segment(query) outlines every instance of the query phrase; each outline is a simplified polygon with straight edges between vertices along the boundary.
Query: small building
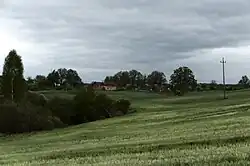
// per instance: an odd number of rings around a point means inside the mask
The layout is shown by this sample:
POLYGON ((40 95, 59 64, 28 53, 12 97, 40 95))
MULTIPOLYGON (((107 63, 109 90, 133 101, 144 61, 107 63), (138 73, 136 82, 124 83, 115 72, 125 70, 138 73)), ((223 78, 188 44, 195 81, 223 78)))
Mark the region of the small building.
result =
POLYGON ((117 89, 117 86, 115 84, 100 82, 92 82, 91 84, 93 88, 93 89, 97 90, 101 90, 112 91, 117 89))
POLYGON ((104 90, 109 91, 113 91, 117 89, 117 86, 114 84, 104 84, 102 88, 104 90))

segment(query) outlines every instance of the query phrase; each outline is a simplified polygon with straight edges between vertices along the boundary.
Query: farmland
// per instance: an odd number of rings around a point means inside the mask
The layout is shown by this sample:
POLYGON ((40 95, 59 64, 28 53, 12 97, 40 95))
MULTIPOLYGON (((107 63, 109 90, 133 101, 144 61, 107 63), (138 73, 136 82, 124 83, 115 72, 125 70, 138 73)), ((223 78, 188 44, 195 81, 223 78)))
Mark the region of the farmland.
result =
MULTIPOLYGON (((45 132, 4 137, 0 138, 0 165, 7 165, 99 165, 103 166, 126 165, 135 165, 139 166, 154 165, 250 165, 250 159, 250 91, 247 90, 243 91, 229 92, 229 99, 223 101, 221 92, 199 92, 191 93, 183 97, 171 97, 171 96, 140 92, 107 92, 107 94, 114 98, 125 98, 131 100, 133 106, 138 112, 131 114, 122 117, 118 117, 84 124, 77 126, 45 132)), ((69 93, 58 91, 45 91, 40 93, 45 94, 48 98, 56 96, 67 97, 72 97, 73 93, 69 93)))

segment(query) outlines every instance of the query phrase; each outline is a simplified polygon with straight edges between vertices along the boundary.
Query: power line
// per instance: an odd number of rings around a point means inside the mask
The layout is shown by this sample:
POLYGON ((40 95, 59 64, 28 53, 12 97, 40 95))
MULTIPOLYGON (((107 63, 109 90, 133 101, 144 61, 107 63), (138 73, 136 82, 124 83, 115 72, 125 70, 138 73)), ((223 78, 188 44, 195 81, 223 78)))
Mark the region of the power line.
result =
POLYGON ((222 63, 222 70, 223 78, 224 92, 224 99, 226 99, 226 91, 225 78, 225 65, 226 61, 225 60, 223 56, 222 61, 219 62, 222 63))

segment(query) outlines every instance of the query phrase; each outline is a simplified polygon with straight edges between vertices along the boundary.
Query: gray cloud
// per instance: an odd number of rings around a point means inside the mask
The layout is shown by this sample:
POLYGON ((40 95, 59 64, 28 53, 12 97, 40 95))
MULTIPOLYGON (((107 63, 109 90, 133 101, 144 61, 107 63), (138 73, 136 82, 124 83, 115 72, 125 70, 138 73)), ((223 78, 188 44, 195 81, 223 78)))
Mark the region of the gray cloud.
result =
MULTIPOLYGON (((209 81, 213 79, 220 81, 221 75, 217 72, 221 67, 219 63, 221 56, 225 56, 230 59, 243 54, 242 49, 236 49, 244 43, 246 48, 250 40, 250 1, 246 0, 220 0, 219 2, 214 0, 195 0, 188 2, 185 0, 174 0, 170 1, 160 0, 155 1, 147 0, 110 0, 108 1, 96 0, 89 1, 85 0, 53 0, 34 1, 30 0, 6 0, 3 14, 0 15, 0 24, 5 26, 5 30, 11 27, 11 30, 18 32, 18 41, 28 42, 29 48, 19 48, 26 56, 26 67, 27 75, 34 75, 40 73, 45 73, 53 68, 66 67, 76 68, 86 81, 103 79, 105 75, 110 75, 121 69, 130 69, 134 68, 147 73, 155 69, 163 71, 169 76, 174 68, 184 65, 192 67, 200 81, 209 81), (213 51, 222 48, 233 48, 237 50, 234 55, 213 51), (13 23, 18 23, 18 27, 13 29, 13 23), (3 24, 6 20, 10 21, 6 24, 3 24), (205 58, 208 63, 203 64, 205 58), (213 60, 209 61, 210 56, 213 60)), ((228 76, 229 82, 236 82, 245 71, 246 67, 241 66, 233 70, 233 75, 228 76)))

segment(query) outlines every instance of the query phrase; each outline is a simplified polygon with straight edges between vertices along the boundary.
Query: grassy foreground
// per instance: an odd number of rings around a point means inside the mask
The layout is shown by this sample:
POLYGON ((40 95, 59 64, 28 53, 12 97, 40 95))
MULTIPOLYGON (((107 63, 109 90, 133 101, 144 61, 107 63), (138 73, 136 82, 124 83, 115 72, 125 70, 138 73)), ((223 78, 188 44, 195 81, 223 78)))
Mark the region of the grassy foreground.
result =
MULTIPOLYGON (((0 165, 65 165, 69 166, 78 165, 96 165, 105 166, 126 165, 130 166, 167 165, 250 165, 250 91, 244 91, 240 92, 230 92, 228 100, 222 100, 221 92, 196 93, 181 97, 171 97, 147 93, 117 92, 108 93, 115 98, 124 97, 132 101, 133 107, 137 108, 138 112, 127 116, 94 122, 73 127, 35 134, 21 135, 5 138, 0 138, 0 165)), ((72 95, 55 92, 43 92, 49 97, 56 95, 67 97, 72 95)))

